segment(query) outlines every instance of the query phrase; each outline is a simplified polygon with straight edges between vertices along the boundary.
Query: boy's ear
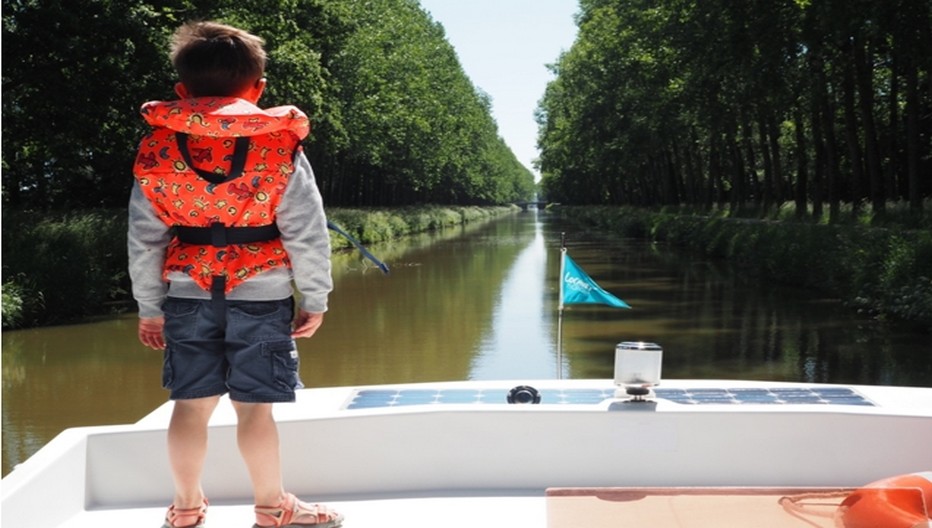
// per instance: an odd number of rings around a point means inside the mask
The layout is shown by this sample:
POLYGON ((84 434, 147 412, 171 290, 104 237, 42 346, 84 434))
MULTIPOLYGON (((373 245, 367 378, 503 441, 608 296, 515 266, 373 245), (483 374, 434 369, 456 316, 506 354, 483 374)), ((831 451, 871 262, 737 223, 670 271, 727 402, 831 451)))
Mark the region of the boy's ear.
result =
POLYGON ((256 104, 261 97, 267 84, 267 80, 264 77, 257 80, 254 85, 247 89, 240 97, 256 104))
POLYGON ((185 86, 182 82, 177 82, 174 87, 177 95, 182 99, 187 99, 192 97, 189 92, 185 86))

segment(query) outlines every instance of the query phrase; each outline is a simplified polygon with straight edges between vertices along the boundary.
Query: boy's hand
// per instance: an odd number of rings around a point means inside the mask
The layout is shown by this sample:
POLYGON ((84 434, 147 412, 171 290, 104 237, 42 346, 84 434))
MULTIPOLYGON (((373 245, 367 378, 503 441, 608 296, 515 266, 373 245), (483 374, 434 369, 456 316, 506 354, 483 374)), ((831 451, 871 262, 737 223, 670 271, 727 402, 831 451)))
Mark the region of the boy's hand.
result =
POLYGON ((164 321, 164 317, 155 317, 151 318, 139 318, 138 337, 142 344, 152 349, 161 350, 165 349, 165 343, 163 333, 164 321))
POLYGON ((300 308, 294 323, 294 329, 291 335, 294 338, 311 337, 321 325, 323 321, 324 313, 313 313, 302 310, 300 308))

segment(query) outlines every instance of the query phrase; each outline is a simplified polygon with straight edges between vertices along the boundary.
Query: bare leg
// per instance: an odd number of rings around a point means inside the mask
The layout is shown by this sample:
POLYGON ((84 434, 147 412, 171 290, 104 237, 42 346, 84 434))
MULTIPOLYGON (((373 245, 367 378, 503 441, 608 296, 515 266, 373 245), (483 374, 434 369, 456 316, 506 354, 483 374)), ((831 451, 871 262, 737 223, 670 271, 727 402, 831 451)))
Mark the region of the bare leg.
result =
POLYGON ((175 486, 174 506, 179 509, 197 508, 203 503, 204 495, 201 485, 201 475, 207 451, 207 423, 219 400, 219 396, 186 400, 176 400, 168 431, 168 453, 175 486))
POLYGON ((284 498, 282 478, 278 429, 273 416, 271 403, 255 403, 233 402, 238 417, 237 438, 240 451, 250 474, 254 490, 255 504, 267 506, 277 506, 284 498))

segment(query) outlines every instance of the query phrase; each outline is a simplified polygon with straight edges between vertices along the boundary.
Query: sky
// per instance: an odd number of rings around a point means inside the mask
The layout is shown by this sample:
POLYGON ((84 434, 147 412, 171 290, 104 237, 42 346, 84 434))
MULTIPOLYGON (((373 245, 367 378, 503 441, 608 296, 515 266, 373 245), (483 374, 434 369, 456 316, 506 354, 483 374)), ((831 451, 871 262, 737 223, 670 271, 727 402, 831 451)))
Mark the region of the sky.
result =
POLYGON ((539 177, 531 162, 539 156, 536 144, 538 127, 533 115, 548 83, 554 77, 545 65, 555 63, 562 52, 570 49, 576 37, 576 28, 573 17, 578 11, 578 0, 420 0, 421 7, 445 28, 447 40, 455 49, 465 72, 476 86, 491 97, 493 115, 502 137, 520 162, 539 177))

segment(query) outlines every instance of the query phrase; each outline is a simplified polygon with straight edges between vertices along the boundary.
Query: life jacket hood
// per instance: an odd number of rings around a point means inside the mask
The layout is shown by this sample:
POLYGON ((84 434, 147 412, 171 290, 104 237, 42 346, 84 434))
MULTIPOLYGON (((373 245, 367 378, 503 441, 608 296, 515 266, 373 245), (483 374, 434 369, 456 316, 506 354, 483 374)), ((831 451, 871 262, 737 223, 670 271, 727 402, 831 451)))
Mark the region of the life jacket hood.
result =
POLYGON ((154 127, 165 128, 176 132, 213 137, 229 137, 252 136, 287 131, 295 135, 300 140, 309 135, 310 125, 308 117, 300 110, 293 106, 284 106, 262 109, 244 99, 225 97, 212 97, 175 100, 171 101, 154 101, 146 103, 142 106, 141 112, 147 123, 154 127))

